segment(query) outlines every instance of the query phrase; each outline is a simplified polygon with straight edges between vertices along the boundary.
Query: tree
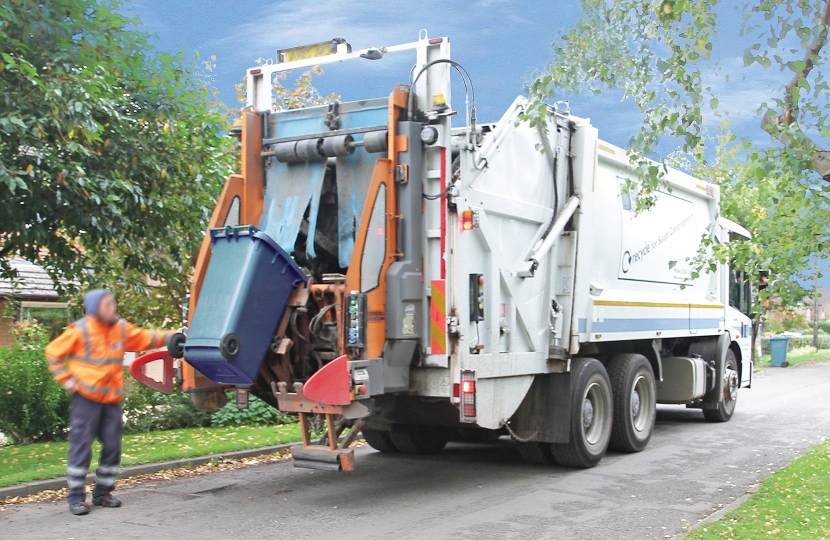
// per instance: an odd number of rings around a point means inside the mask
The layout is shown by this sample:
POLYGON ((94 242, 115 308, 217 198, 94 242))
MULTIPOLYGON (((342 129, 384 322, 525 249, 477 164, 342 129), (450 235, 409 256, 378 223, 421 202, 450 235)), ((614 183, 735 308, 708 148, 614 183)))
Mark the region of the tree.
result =
POLYGON ((54 0, 47 2, 12 0, 0 6, 0 188, 0 270, 8 275, 11 270, 1 259, 17 256, 42 264, 61 285, 70 289, 87 284, 104 284, 150 297, 148 282, 162 282, 170 301, 151 318, 158 323, 178 312, 181 294, 185 291, 192 260, 221 187, 234 162, 233 142, 225 135, 228 116, 205 81, 199 77, 199 65, 183 53, 169 54, 153 50, 147 34, 132 29, 136 22, 119 14, 120 0, 54 0))
POLYGON ((773 65, 792 78, 779 95, 771 95, 758 111, 759 124, 772 137, 763 145, 725 133, 718 137, 708 137, 704 119, 719 107, 717 90, 705 84, 706 75, 718 74, 728 82, 729 76, 712 59, 716 34, 732 28, 721 19, 727 3, 714 0, 581 0, 582 18, 553 42, 553 60, 529 85, 531 105, 526 115, 534 124, 543 124, 543 103, 557 92, 622 91, 623 99, 632 101, 643 117, 639 133, 629 142, 629 154, 639 171, 642 196, 638 201, 642 210, 652 204, 668 161, 651 162, 658 145, 673 145, 686 161, 685 169, 723 186, 723 213, 747 226, 756 238, 753 243, 718 246, 714 238, 705 238, 699 268, 727 259, 749 270, 772 267, 778 278, 765 293, 792 298, 800 280, 812 279, 811 254, 824 257, 821 248, 827 240, 826 218, 830 191, 830 103, 822 53, 827 43, 830 12, 830 0, 753 0, 743 4, 743 24, 731 39, 745 43, 744 65, 773 69, 773 65))

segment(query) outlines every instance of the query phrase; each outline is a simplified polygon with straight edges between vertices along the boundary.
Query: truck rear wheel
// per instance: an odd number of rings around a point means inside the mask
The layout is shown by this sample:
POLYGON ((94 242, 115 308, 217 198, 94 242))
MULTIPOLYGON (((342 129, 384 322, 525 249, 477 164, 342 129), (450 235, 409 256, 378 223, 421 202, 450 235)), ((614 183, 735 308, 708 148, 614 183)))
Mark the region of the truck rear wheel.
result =
POLYGON ((640 452, 646 447, 652 434, 656 416, 656 385, 652 367, 646 358, 639 354, 620 354, 614 356, 609 363, 608 373, 612 385, 614 410, 610 447, 623 452, 640 452))
POLYGON ((367 444, 374 449, 380 452, 387 453, 394 453, 398 451, 391 439, 390 432, 381 430, 377 430, 364 428, 362 432, 363 437, 367 444))
POLYGON ((711 422, 726 422, 730 420, 734 413, 740 381, 737 358, 733 350, 728 348, 724 365, 724 370, 721 375, 723 378, 723 390, 717 409, 703 409, 704 418, 711 422))
POLYGON ((407 454, 428 454, 437 453, 445 447, 449 439, 449 435, 448 430, 439 427, 433 426, 402 424, 394 425, 390 435, 391 441, 400 452, 407 454))
POLYGON ((613 409, 611 386, 605 367, 596 359, 588 358, 573 359, 571 374, 571 415, 570 442, 551 444, 552 455, 556 462, 564 466, 582 468, 588 468, 597 465, 605 454, 611 437, 613 409))

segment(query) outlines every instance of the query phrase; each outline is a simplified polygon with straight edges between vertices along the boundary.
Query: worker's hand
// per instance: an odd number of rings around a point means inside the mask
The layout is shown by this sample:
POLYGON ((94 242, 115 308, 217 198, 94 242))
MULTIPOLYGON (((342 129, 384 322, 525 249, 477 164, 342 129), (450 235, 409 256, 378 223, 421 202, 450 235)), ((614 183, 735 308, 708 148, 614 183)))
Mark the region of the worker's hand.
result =
POLYGON ((73 394, 77 391, 78 381, 73 376, 69 376, 71 377, 65 381, 63 385, 66 391, 71 394, 73 394))

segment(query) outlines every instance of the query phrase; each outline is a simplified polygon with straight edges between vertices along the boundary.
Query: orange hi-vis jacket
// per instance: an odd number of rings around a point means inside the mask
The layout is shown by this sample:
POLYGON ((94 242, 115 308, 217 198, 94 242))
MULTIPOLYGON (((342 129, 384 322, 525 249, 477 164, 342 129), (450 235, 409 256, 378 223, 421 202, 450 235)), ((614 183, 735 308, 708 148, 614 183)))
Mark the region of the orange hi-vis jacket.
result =
POLYGON ((123 354, 128 351, 141 351, 158 348, 164 345, 173 332, 158 331, 142 329, 122 319, 113 325, 108 325, 91 316, 86 316, 71 325, 47 346, 46 353, 48 364, 54 378, 61 384, 73 376, 78 382, 77 391, 86 398, 96 402, 109 404, 120 402, 123 396, 123 354))

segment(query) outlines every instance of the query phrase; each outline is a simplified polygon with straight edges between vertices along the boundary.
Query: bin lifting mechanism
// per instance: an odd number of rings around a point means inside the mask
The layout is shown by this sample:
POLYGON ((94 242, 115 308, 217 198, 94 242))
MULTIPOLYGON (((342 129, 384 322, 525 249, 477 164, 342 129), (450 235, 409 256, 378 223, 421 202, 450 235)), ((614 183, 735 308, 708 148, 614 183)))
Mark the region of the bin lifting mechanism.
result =
POLYGON ((290 448, 293 464, 298 467, 315 469, 352 471, 354 467, 354 449, 349 447, 356 439, 364 424, 362 420, 356 420, 351 426, 349 433, 341 441, 341 435, 347 426, 345 422, 336 423, 337 417, 343 415, 345 406, 352 402, 351 384, 348 368, 348 358, 344 355, 333 361, 317 372, 304 384, 298 382, 293 384, 294 393, 289 393, 287 382, 271 382, 271 389, 278 402, 279 410, 298 413, 302 434, 302 445, 295 445, 290 448), (322 415, 325 419, 327 431, 320 444, 313 444, 311 440, 309 415, 322 415), (325 404, 317 400, 326 400, 325 404))

